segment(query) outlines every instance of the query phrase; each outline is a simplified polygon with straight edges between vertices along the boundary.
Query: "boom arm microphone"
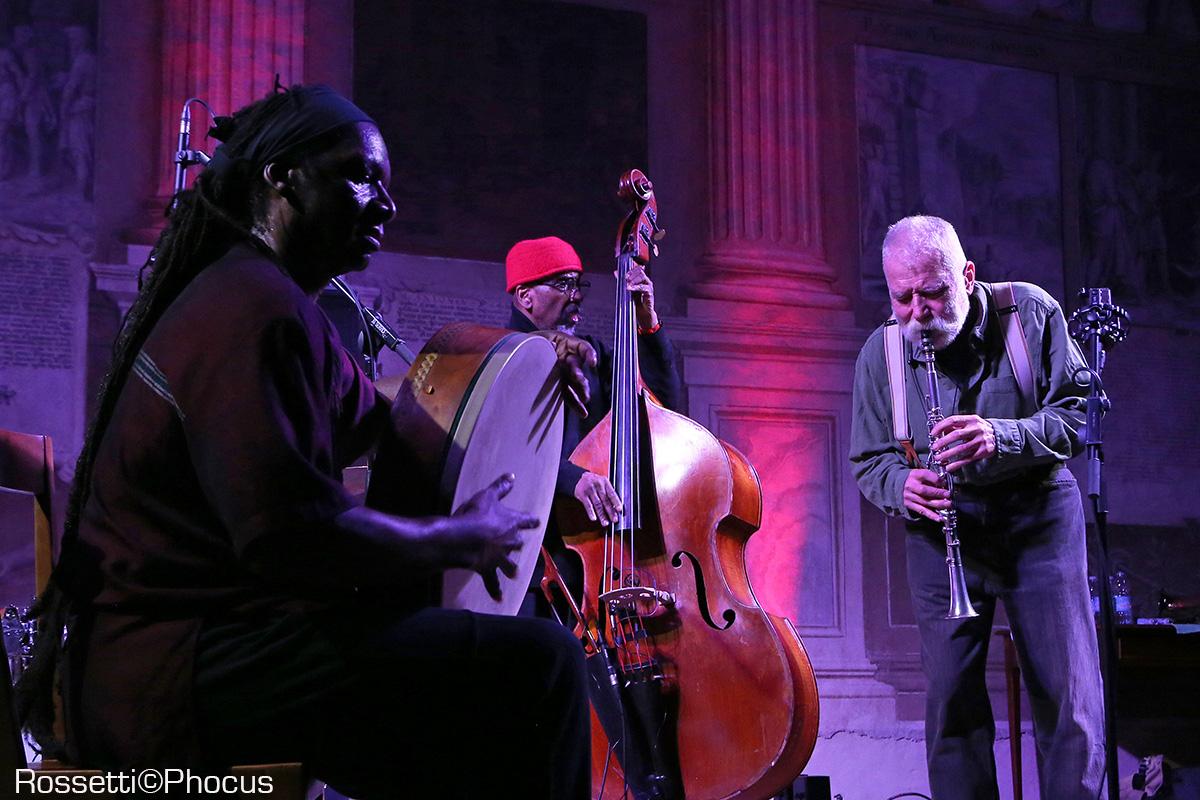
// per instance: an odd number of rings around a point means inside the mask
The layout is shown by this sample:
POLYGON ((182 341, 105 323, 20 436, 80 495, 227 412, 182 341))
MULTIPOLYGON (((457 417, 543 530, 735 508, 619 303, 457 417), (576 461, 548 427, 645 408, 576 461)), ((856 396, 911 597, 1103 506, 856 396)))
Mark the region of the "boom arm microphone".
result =
POLYGON ((361 315, 372 340, 372 350, 377 353, 380 347, 386 347, 394 352, 410 367, 416 359, 416 355, 402 338, 397 334, 380 314, 360 301, 356 293, 340 278, 334 277, 330 283, 354 303, 361 315))

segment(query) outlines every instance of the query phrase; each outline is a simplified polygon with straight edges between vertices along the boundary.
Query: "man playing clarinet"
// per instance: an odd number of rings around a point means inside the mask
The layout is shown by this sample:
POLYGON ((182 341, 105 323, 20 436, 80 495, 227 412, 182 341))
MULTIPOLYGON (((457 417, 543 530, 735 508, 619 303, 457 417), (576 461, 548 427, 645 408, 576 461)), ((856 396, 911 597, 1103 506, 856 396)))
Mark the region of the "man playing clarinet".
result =
POLYGON ((1096 800, 1104 780, 1103 707, 1096 638, 1087 584, 1086 541, 1080 492, 1065 462, 1080 451, 1086 392, 1072 377, 1086 362, 1070 338, 1060 305, 1043 289, 1028 283, 990 284, 979 281, 951 223, 934 216, 913 216, 893 224, 885 237, 881 259, 895 318, 871 333, 856 362, 850 461, 863 495, 886 513, 904 519, 910 592, 922 643, 922 666, 927 680, 926 745, 930 787, 936 800, 991 800, 998 797, 993 750, 995 727, 985 683, 986 653, 997 601, 1005 606, 1031 700, 1040 768, 1041 797, 1059 800, 1096 800), (954 509, 967 593, 977 615, 948 619, 951 596, 943 515, 954 509), (920 346, 923 333, 932 342, 944 419, 928 426, 920 346), (939 469, 952 476, 953 493, 938 476, 939 469))

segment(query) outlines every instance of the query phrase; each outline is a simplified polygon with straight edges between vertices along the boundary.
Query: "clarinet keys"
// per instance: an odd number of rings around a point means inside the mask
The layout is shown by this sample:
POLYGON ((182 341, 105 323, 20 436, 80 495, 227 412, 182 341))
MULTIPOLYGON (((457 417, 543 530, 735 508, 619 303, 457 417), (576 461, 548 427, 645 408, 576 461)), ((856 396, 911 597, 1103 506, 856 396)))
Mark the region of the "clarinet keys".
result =
MULTIPOLYGON (((946 619, 963 619, 977 617, 978 613, 971 604, 966 584, 957 529, 957 513, 952 507, 940 512, 947 553, 946 559, 950 592, 950 601, 946 619)), ((926 394, 928 404, 927 423, 931 447, 933 442, 932 430, 943 419, 932 335, 928 332, 922 332, 919 359, 925 366, 926 394)), ((953 478, 934 456, 931 450, 926 467, 935 472, 950 492, 952 504, 954 488, 953 478)))

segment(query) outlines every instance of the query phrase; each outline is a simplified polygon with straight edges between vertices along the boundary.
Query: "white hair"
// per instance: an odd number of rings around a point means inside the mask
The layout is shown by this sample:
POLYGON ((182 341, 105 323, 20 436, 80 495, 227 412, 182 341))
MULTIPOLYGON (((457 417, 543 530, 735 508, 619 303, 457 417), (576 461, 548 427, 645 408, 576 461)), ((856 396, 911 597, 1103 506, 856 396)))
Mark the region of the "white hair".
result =
POLYGON ((967 259, 955 229, 947 220, 934 216, 915 215, 903 218, 889 227, 882 246, 882 259, 885 264, 897 257, 907 264, 935 261, 945 273, 957 273, 966 263, 967 259))

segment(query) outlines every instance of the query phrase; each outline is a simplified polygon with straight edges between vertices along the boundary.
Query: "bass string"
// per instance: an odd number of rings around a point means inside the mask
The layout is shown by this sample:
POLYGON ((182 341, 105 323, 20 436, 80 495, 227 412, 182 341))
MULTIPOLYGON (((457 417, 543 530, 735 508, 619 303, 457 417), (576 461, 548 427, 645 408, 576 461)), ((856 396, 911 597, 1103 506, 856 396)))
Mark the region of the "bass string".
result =
MULTIPOLYGON (((614 435, 610 436, 609 469, 610 482, 615 486, 619 485, 618 463, 619 439, 616 433, 619 429, 620 423, 619 389, 620 385, 620 358, 613 365, 614 372, 612 379, 614 390, 611 400, 610 412, 614 435)), ((614 539, 615 528, 612 520, 605 530, 605 551, 604 574, 602 582, 602 593, 612 592, 613 587, 614 572, 616 568, 616 543, 614 539)), ((617 317, 614 321, 614 349, 619 348, 621 327, 620 320, 621 296, 621 282, 618 274, 614 306, 617 311, 617 317)), ((615 620, 610 613, 610 631, 615 620)), ((618 259, 618 273, 622 269, 618 259)))
MULTIPOLYGON (((606 536, 605 581, 607 590, 621 587, 622 576, 631 575, 636 564, 634 533, 639 516, 640 488, 637 476, 639 449, 637 402, 637 353, 634 303, 626 283, 632 259, 626 252, 618 257, 614 343, 615 360, 613 380, 612 414, 614 431, 610 445, 610 476, 622 499, 622 517, 611 521, 606 536)), ((635 613, 614 613, 610 613, 611 631, 619 631, 626 664, 643 665, 648 657, 642 652, 640 616, 635 613)))
MULTIPOLYGON (((623 507, 622 533, 628 555, 625 575, 632 577, 636 565, 634 532, 637 519, 636 493, 638 424, 637 407, 637 359, 635 317, 632 295, 627 286, 627 277, 632 259, 627 255, 624 259, 623 270, 625 274, 621 282, 623 294, 622 309, 624 316, 623 332, 624 336, 624 356, 625 372, 622 393, 625 406, 625 453, 623 465, 625 472, 623 507)), ((627 608, 627 634, 633 644, 633 664, 638 665, 645 663, 635 603, 627 608)), ((629 580, 630 588, 636 582, 629 580)))
MULTIPOLYGON (((627 404, 628 470, 626 486, 630 497, 628 518, 625 522, 630 557, 629 572, 631 576, 636 566, 636 534, 641 518, 639 469, 640 471, 640 430, 636 307, 631 292, 625 287, 624 295, 626 350, 626 373, 625 400, 627 404)), ((643 640, 644 626, 634 604, 631 623, 636 665, 645 666, 651 662, 652 656, 644 650, 643 640)), ((627 257, 625 267, 628 272, 631 259, 627 257)))

